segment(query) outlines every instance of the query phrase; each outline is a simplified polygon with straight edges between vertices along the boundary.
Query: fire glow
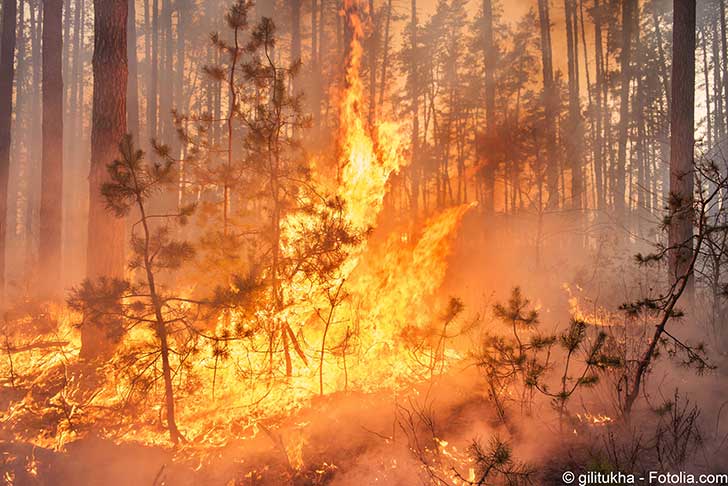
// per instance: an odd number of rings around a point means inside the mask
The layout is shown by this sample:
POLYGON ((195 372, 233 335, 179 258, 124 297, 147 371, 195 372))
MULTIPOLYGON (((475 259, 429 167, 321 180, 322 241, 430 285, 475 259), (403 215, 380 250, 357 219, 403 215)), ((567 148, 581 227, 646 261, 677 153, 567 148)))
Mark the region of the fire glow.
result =
MULTIPOLYGON (((253 316, 230 310, 219 315, 216 332, 220 336, 234 329, 254 329, 264 320, 284 330, 274 339, 260 333, 224 343, 202 343, 194 356, 178 357, 176 381, 191 380, 198 385, 176 393, 177 422, 186 440, 182 448, 193 450, 224 445, 235 438, 252 438, 275 423, 275 417, 291 414, 318 395, 349 391, 370 392, 382 389, 396 390, 425 379, 435 363, 443 371, 457 355, 454 350, 439 349, 440 343, 419 344, 416 350, 409 349, 404 334, 438 324, 434 300, 445 277, 452 240, 462 218, 473 205, 461 205, 432 216, 415 236, 398 228, 385 235, 370 236, 347 248, 348 256, 326 288, 301 278, 285 283, 281 290, 286 304, 281 310, 258 310, 253 316), (281 376, 284 360, 291 366, 291 376, 281 376), (330 299, 332 292, 341 292, 335 306, 330 299), (182 360, 198 360, 195 366, 183 366, 182 360), (268 370, 268 379, 259 379, 268 370), (285 342, 291 349, 281 349, 285 342)), ((345 88, 340 97, 340 142, 339 181, 329 181, 345 204, 345 217, 350 227, 363 232, 376 227, 384 208, 390 177, 408 165, 401 135, 405 129, 396 123, 382 121, 369 128, 363 108, 366 100, 360 74, 366 7, 350 0, 344 8, 352 36, 347 63, 345 88)), ((123 425, 112 427, 110 411, 122 409, 136 385, 133 380, 116 375, 120 363, 110 362, 104 370, 106 382, 91 398, 84 394, 74 377, 56 395, 39 404, 29 396, 15 403, 0 418, 6 424, 13 423, 15 416, 33 410, 43 416, 42 405, 60 411, 67 417, 55 431, 28 438, 37 445, 58 450, 84 433, 84 424, 101 423, 109 417, 108 435, 114 440, 166 445, 169 439, 159 420, 162 398, 157 399, 158 407, 137 410, 138 415, 123 425)), ((68 370, 80 347, 80 336, 72 324, 75 317, 59 309, 60 328, 58 340, 65 343, 55 351, 40 350, 24 354, 23 358, 5 365, 28 371, 41 356, 46 367, 59 362, 68 370)), ((299 229, 309 224, 306 215, 291 213, 282 224, 283 252, 294 251, 284 243, 300 238, 299 229)), ((124 339, 119 356, 155 339, 150 328, 134 327, 124 339)), ((301 464, 302 441, 286 452, 292 465, 301 464)), ((151 396, 163 397, 164 387, 158 381, 150 388, 151 396)))

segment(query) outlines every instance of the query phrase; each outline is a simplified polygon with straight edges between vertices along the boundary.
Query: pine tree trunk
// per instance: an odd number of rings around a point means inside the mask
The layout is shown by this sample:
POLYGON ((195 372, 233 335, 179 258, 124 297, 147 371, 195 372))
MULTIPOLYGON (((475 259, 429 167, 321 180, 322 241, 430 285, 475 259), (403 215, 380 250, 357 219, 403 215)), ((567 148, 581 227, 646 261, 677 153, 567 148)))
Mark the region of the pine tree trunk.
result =
POLYGON ((384 101, 384 94, 386 90, 387 78, 387 70, 389 59, 390 30, 392 13, 392 0, 387 0, 386 15, 385 28, 383 42, 382 65, 380 80, 379 94, 379 98, 377 111, 382 109, 384 101))
MULTIPOLYGON (((39 199, 40 189, 37 183, 40 179, 40 162, 42 154, 41 145, 37 143, 30 143, 30 162, 28 170, 28 205, 26 209, 26 260, 25 264, 27 273, 33 277, 37 270, 36 247, 38 234, 36 216, 39 210, 39 199)), ((41 73, 42 69, 41 64, 41 25, 43 3, 38 1, 35 5, 35 13, 31 12, 31 26, 30 30, 31 36, 32 84, 33 90, 32 94, 30 134, 31 138, 41 133, 41 73)))
POLYGON ((295 62, 301 60, 301 29, 300 25, 301 11, 301 0, 290 0, 291 12, 291 61, 295 62))
POLYGON ((578 17, 576 0, 565 0, 568 72, 569 112, 566 145, 566 151, 571 167, 571 206, 575 209, 582 209, 584 196, 583 181, 583 158, 582 145, 584 141, 583 125, 581 119, 581 111, 579 93, 580 89, 578 57, 578 36, 577 21, 578 17))
POLYGON ((0 301, 4 301, 5 281, 5 261, 6 247, 8 190, 10 157, 13 93, 13 83, 15 62, 14 58, 15 50, 17 14, 16 0, 2 0, 2 28, 0 50, 0 301))
POLYGON ((411 114, 412 118, 411 163, 410 162, 411 182, 412 186, 410 207, 413 219, 416 219, 418 215, 418 206, 420 175, 418 158, 419 134, 419 107, 418 85, 416 65, 417 37, 417 0, 411 0, 411 11, 410 40, 412 51, 412 58, 410 62, 409 70, 412 110, 411 114))
POLYGON ((618 158, 615 170, 614 206, 618 218, 624 218, 626 209, 625 202, 627 159, 627 145, 630 120, 630 99, 629 94, 632 75, 631 62, 633 19, 637 0, 623 0, 622 7, 622 39, 620 60, 621 72, 620 101, 620 115, 618 145, 618 158))
MULTIPOLYGON (((128 9, 126 0, 94 0, 94 50, 92 62, 93 68, 93 97, 91 143, 91 166, 89 180, 89 205, 87 275, 89 279, 108 278, 122 278, 124 274, 124 247, 125 231, 123 219, 117 218, 107 210, 101 191, 102 185, 109 180, 107 165, 118 157, 118 146, 126 132, 126 96, 128 71, 126 30, 128 9)), ((81 358, 93 358, 105 355, 113 344, 110 338, 118 329, 105 329, 100 322, 82 327, 82 339, 81 358)))
MULTIPOLYGON (((485 116, 486 120, 485 133, 486 139, 491 139, 496 129, 495 118, 495 72, 497 63, 493 29, 493 13, 491 0, 483 0, 484 59, 485 73, 485 116)), ((484 211, 491 214, 494 209, 496 161, 487 154, 482 154, 486 164, 483 170, 484 182, 484 211)))
MULTIPOLYGON (((71 49, 70 34, 72 17, 71 14, 71 0, 63 0, 63 4, 62 11, 65 11, 65 15, 63 18, 63 24, 62 43, 63 47, 62 62, 62 75, 67 77, 70 70, 70 55, 71 49)), ((63 101, 64 111, 64 116, 66 116, 70 92, 67 85, 64 85, 64 97, 63 101)))
MULTIPOLYGON (((74 0, 74 9, 72 52, 72 72, 65 77, 66 83, 70 84, 69 123, 66 127, 67 138, 72 140, 69 149, 70 158, 65 160, 64 177, 66 181, 83 181, 87 175, 85 167, 86 158, 83 119, 83 100, 82 96, 84 64, 83 57, 84 4, 84 0, 74 0)), ((85 191, 73 190, 67 198, 68 207, 64 224, 68 246, 64 268, 63 281, 67 283, 71 282, 75 283, 84 278, 86 234, 75 229, 86 226, 86 217, 85 212, 86 196, 85 191)))
MULTIPOLYGON (((725 9, 726 10, 725 0, 720 0, 719 6, 720 12, 721 41, 723 65, 722 66, 722 73, 724 96, 726 104, 728 104, 728 40, 725 9)), ((724 112, 725 120, 724 126, 728 129, 728 110, 724 112)))
POLYGON ((140 144, 139 109, 137 46, 136 13, 135 0, 128 0, 127 35, 127 45, 128 67, 129 73, 127 91, 127 119, 128 129, 132 136, 136 144, 140 144))
POLYGON ((545 112, 547 166, 546 171, 547 186, 548 192, 547 208, 552 209, 558 207, 559 187, 558 180, 559 172, 556 142, 556 118, 558 114, 558 94, 554 80, 553 70, 551 36, 549 6, 549 0, 538 0, 540 27, 543 77, 543 100, 545 112))
POLYGON ((163 52, 160 66, 159 109, 159 127, 160 133, 163 143, 172 144, 170 129, 171 125, 171 113, 174 101, 174 86, 172 81, 173 67, 173 52, 172 13, 172 0, 162 0, 161 25, 161 33, 163 45, 163 52))
POLYGON ((706 126, 707 143, 709 150, 713 145, 713 136, 715 135, 713 129, 713 115, 711 111, 710 82, 709 76, 710 70, 708 65, 707 48, 707 40, 706 29, 702 28, 701 31, 701 48, 703 65, 704 85, 705 102, 706 112, 706 126))
POLYGON ((714 79, 713 88, 713 96, 715 103, 715 140, 720 141, 725 135, 725 129, 724 106, 723 97, 721 92, 721 88, 726 80, 722 78, 719 40, 718 19, 714 17, 712 23, 712 46, 713 68, 714 79))
POLYGON ((369 48, 369 57, 368 62, 369 66, 369 104, 368 121, 370 126, 373 126, 376 112, 376 95, 377 73, 377 64, 379 33, 378 20, 375 14, 374 0, 369 0, 369 13, 370 25, 372 26, 368 44, 369 48))
POLYGON ((595 111, 593 115, 595 128, 594 159, 594 165, 596 192, 596 196, 595 200, 597 209, 604 209, 606 206, 605 187, 606 171, 603 147, 604 144, 602 116, 603 106, 603 100, 602 96, 605 79, 603 68, 602 25, 602 17, 600 0, 595 0, 594 5, 595 56, 595 111))
POLYGON ((152 11, 151 32, 147 32, 147 38, 145 42, 149 42, 149 37, 151 37, 151 61, 149 83, 147 94, 147 115, 148 135, 150 139, 156 138, 158 134, 157 118, 158 106, 158 77, 159 57, 158 53, 159 45, 159 12, 158 0, 152 0, 152 11))
POLYGON ((24 234, 22 227, 23 220, 20 216, 24 213, 27 202, 27 176, 29 163, 28 150, 28 112, 26 104, 26 90, 30 87, 26 84, 28 60, 26 53, 25 22, 25 0, 18 0, 16 34, 16 44, 17 50, 15 78, 15 106, 16 118, 11 137, 11 153, 16 154, 17 173, 15 185, 9 184, 8 194, 9 216, 7 227, 9 232, 15 236, 19 248, 24 242, 22 238, 24 234))
POLYGON ((61 295, 61 246, 63 191, 63 136, 64 94, 62 72, 63 43, 62 32, 63 0, 44 0, 44 8, 42 32, 43 47, 42 52, 42 158, 39 245, 39 264, 44 276, 39 283, 42 297, 57 297, 61 295))
MULTIPOLYGON (((670 261, 669 269, 671 281, 687 276, 692 258, 694 169, 693 170, 694 147, 694 109, 696 32, 695 34, 696 0, 674 0, 673 35, 672 92, 671 131, 670 186, 670 208, 674 215, 670 221, 669 233, 670 261)), ((689 282, 685 295, 690 298, 694 286, 689 282)))

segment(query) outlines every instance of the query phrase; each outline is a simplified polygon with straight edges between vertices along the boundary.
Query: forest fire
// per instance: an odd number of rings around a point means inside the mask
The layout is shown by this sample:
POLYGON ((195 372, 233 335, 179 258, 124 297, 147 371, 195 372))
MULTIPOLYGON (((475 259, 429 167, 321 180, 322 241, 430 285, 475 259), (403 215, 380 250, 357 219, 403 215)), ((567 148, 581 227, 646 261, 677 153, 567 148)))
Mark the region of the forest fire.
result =
MULTIPOLYGON (((346 247, 344 260, 328 280, 316 282, 302 276, 284 285, 281 291, 286 308, 270 313, 260 311, 253 315, 228 310, 219 315, 215 332, 218 336, 231 335, 233 329, 255 329, 261 320, 276 322, 284 329, 278 338, 291 344, 293 356, 283 356, 292 366, 285 380, 274 375, 280 357, 272 337, 260 335, 239 341, 212 341, 201 345, 185 360, 195 360, 196 381, 207 384, 177 398, 177 421, 188 443, 195 448, 223 445, 232 438, 254 437, 273 416, 290 415, 317 395, 342 391, 374 392, 380 389, 394 390, 421 380, 435 369, 443 373, 452 354, 428 334, 428 326, 440 325, 435 312, 427 312, 445 276, 452 240, 465 213, 474 205, 466 204, 430 217, 416 239, 403 243, 399 232, 359 240, 346 247), (406 342, 406 333, 425 336, 422 342, 406 342), (266 370, 271 373, 265 380, 251 378, 266 370), (240 367, 245 361, 247 372, 240 367)), ((367 127, 363 86, 359 75, 362 49, 363 21, 359 16, 367 8, 353 3, 346 8, 352 33, 345 91, 341 97, 341 148, 339 195, 344 202, 344 223, 361 232, 375 226, 382 211, 390 175, 407 165, 398 125, 381 121, 374 127, 367 127)), ((62 450, 68 442, 77 439, 83 422, 100 422, 105 411, 122 406, 136 384, 119 378, 115 366, 108 366, 105 387, 85 397, 77 378, 70 376, 57 395, 46 398, 46 405, 63 408, 67 420, 50 434, 28 438, 37 445, 62 450)), ((79 317, 58 308, 52 314, 59 320, 58 349, 36 356, 32 353, 23 354, 24 362, 11 359, 6 363, 22 375, 33 375, 34 366, 66 369, 81 346, 79 335, 70 323, 79 317)), ((115 440, 131 440, 151 444, 163 444, 168 440, 155 423, 161 409, 140 411, 133 422, 114 431, 115 440)), ((296 249, 285 244, 303 237, 300 229, 312 225, 309 215, 292 214, 282 223, 283 258, 296 249)), ((139 326, 129 332, 119 356, 155 341, 153 329, 139 326)), ((29 395, 4 414, 3 422, 8 425, 37 404, 29 395)), ((292 462, 300 462, 300 443, 287 452, 292 462)), ((41 385, 48 377, 41 374, 37 379, 41 385)), ((154 385, 149 391, 162 394, 154 385)), ((42 415, 50 410, 35 410, 42 415)))
POLYGON ((382 0, 0 0, 0 483, 9 485, 340 486, 552 486, 602 470, 644 475, 646 471, 721 472, 727 466, 728 424, 724 399, 728 308, 728 163, 723 155, 728 134, 728 6, 721 0, 588 0, 413 0, 404 4, 382 0))

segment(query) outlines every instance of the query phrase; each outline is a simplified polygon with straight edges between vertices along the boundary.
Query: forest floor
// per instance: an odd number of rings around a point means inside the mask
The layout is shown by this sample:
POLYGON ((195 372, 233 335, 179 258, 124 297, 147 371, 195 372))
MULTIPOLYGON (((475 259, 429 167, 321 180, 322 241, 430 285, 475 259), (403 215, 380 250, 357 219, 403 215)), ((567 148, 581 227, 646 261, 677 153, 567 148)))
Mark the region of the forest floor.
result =
POLYGON ((428 473, 422 462, 423 454, 441 439, 453 444, 460 443, 462 452, 480 431, 490 430, 492 410, 484 396, 461 384, 477 381, 477 373, 471 369, 449 374, 398 395, 386 390, 374 393, 342 392, 314 399, 311 405, 290 416, 273 418, 248 437, 232 438, 225 446, 213 449, 188 442, 176 448, 144 445, 133 441, 118 443, 92 434, 67 444, 62 452, 9 440, 0 441, 1 473, 16 479, 10 485, 102 485, 106 486, 167 485, 297 485, 361 485, 366 484, 419 485, 418 475, 428 473))

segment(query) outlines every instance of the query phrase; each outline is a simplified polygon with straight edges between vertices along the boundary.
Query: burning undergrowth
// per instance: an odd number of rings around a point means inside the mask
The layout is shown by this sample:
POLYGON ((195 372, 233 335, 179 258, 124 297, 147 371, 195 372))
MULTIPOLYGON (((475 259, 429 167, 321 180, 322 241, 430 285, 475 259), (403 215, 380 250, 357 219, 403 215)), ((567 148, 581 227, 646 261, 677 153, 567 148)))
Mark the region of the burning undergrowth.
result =
MULTIPOLYGON (((77 441, 99 440, 138 444, 140 448, 178 443, 177 456, 210 465, 217 450, 225 450, 238 441, 271 440, 291 475, 301 470, 304 441, 293 445, 281 438, 280 424, 312 407, 312 402, 347 391, 358 395, 410 393, 414 385, 448 371, 461 356, 448 343, 462 304, 442 302, 437 295, 445 275, 453 237, 470 205, 452 208, 430 217, 413 233, 408 227, 373 233, 382 212, 390 177, 407 164, 398 125, 383 122, 370 129, 362 112, 363 88, 359 77, 364 6, 347 4, 347 23, 352 33, 344 92, 341 96, 341 149, 336 178, 311 174, 331 196, 300 190, 296 196, 304 211, 282 210, 289 202, 276 198, 273 266, 249 277, 233 278, 227 288, 217 288, 213 298, 199 299, 195 288, 172 290, 168 276, 193 255, 190 245, 177 239, 173 226, 152 221, 152 217, 178 224, 191 215, 186 207, 173 216, 150 215, 150 195, 171 176, 172 161, 148 166, 130 138, 121 143, 121 158, 109 167, 112 182, 103 187, 109 208, 118 214, 139 217, 132 239, 131 269, 139 275, 139 281, 105 280, 84 283, 72 292, 68 308, 30 309, 6 321, 4 372, 8 378, 2 398, 7 406, 2 418, 5 436, 42 450, 68 454, 77 441), (107 344, 104 361, 84 356, 84 334, 79 329, 94 328, 107 344), (270 296, 260 287, 260 280, 272 281, 270 296)), ((254 32, 246 52, 251 56, 244 72, 253 77, 275 72, 270 88, 271 104, 278 109, 280 124, 291 122, 281 111, 291 110, 295 119, 295 100, 280 93, 278 75, 288 71, 264 64, 258 54, 272 47, 272 26, 264 21, 254 32)), ((232 8, 227 20, 233 30, 244 28, 247 5, 241 2, 232 8)), ((237 43, 233 48, 216 39, 221 49, 231 53, 233 70, 239 54, 237 43)), ((225 188, 224 233, 228 232, 228 192, 225 188)), ((276 164, 285 164, 283 152, 267 153, 276 164)), ((320 461, 322 478, 337 466, 320 461)), ((294 168, 287 176, 304 173, 294 168)))
MULTIPOLYGON (((247 124, 243 145, 250 153, 239 173, 256 169, 266 182, 243 186, 254 194, 267 194, 260 211, 268 220, 258 231, 267 248, 246 247, 262 264, 249 264, 242 273, 224 276, 222 285, 210 285, 213 265, 189 277, 184 266, 197 257, 183 227, 193 217, 193 208, 181 205, 175 214, 157 210, 153 196, 174 177, 174 162, 162 146, 156 147, 162 162, 150 164, 129 137, 122 141, 120 159, 109 166, 110 180, 102 193, 114 214, 133 217, 129 279, 87 281, 72 291, 67 306, 21 307, 5 316, 0 372, 5 380, 0 394, 4 480, 10 484, 41 484, 49 477, 59 484, 80 477, 87 483, 119 476, 118 484, 358 485, 363 484, 415 485, 552 484, 559 467, 591 463, 619 467, 638 450, 641 459, 628 465, 633 471, 656 464, 665 468, 684 464, 703 441, 698 410, 678 395, 640 414, 649 424, 647 436, 632 431, 623 391, 633 378, 648 329, 667 315, 654 305, 646 315, 633 306, 629 320, 598 307, 591 313, 579 308, 579 300, 569 294, 570 312, 560 316, 531 302, 520 288, 479 315, 443 290, 459 232, 473 205, 467 204, 434 211, 425 221, 401 221, 387 211, 397 173, 408 168, 403 128, 392 122, 368 123, 360 74, 367 5, 349 0, 342 11, 349 37, 334 162, 305 157, 294 135, 305 128, 296 96, 288 92, 298 69, 274 64, 274 27, 266 18, 251 31, 249 44, 240 47, 238 34, 246 30, 248 3, 237 2, 226 16, 235 44, 213 35, 215 46, 230 59, 228 68, 207 68, 219 81, 230 80, 231 111, 226 123, 231 138, 235 115, 247 124), (240 61, 245 84, 266 100, 243 114, 234 99, 251 95, 234 84, 240 61), (89 340, 102 351, 88 357, 89 340), (544 461, 563 452, 563 460, 544 461)), ((190 169, 224 180, 223 205, 211 206, 222 229, 211 240, 219 260, 236 260, 236 231, 248 234, 233 210, 239 174, 235 173, 232 139, 223 158, 190 169)), ((693 362, 704 359, 691 350, 693 362)))

